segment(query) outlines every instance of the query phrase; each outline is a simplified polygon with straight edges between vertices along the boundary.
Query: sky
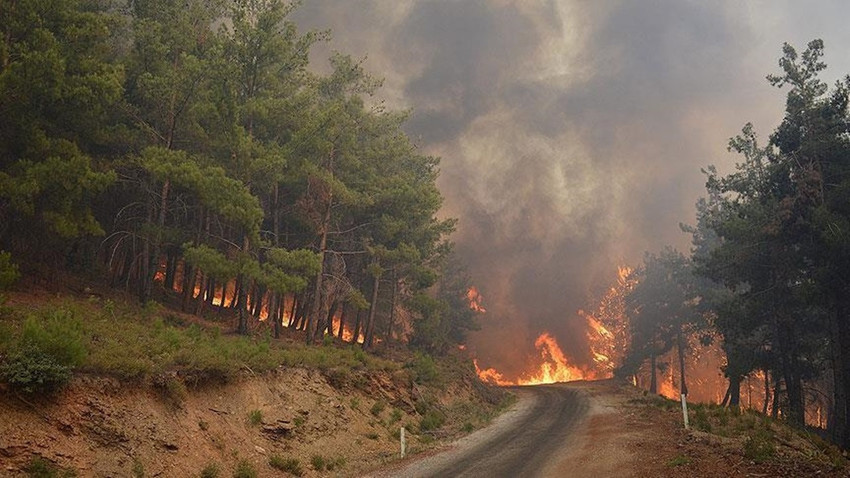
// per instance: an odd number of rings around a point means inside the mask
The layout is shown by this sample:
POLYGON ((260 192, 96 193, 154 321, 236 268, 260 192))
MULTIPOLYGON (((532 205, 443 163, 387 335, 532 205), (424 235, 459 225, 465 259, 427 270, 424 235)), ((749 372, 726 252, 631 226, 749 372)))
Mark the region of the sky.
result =
POLYGON ((363 60, 366 70, 385 81, 378 95, 390 108, 413 109, 406 130, 423 152, 441 157, 439 186, 446 200, 441 215, 460 219, 452 239, 482 295, 487 312, 468 345, 484 367, 495 367, 507 376, 519 376, 535 352, 534 341, 541 332, 552 333, 575 364, 589 363, 585 321, 577 311, 589 309, 616 277, 618 266, 637 266, 646 251, 656 252, 669 244, 687 253, 690 238, 681 232, 678 224, 694 222, 694 204, 704 191, 703 168, 714 163, 724 173, 733 170, 736 159, 725 147, 746 122, 752 122, 764 142, 781 119, 785 92, 769 86, 764 76, 777 72, 783 41, 802 51, 812 38, 824 39, 828 68, 823 77, 832 83, 850 72, 850 29, 846 28, 850 5, 843 1, 800 2, 791 0, 731 1, 645 0, 638 1, 520 0, 306 0, 292 16, 301 29, 331 29, 333 39, 315 50, 317 63, 334 50, 363 60))

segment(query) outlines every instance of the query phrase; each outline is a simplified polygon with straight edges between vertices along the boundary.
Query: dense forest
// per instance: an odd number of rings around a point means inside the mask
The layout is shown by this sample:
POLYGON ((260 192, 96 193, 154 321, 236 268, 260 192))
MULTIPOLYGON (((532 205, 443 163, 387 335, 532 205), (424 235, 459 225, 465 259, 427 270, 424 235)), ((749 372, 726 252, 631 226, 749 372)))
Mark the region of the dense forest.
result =
POLYGON ((249 334, 263 319, 278 337, 284 325, 302 331, 309 344, 331 336, 369 348, 382 341, 402 340, 430 353, 444 352, 474 326, 474 312, 464 305, 469 281, 453 256, 448 238, 456 221, 435 216, 443 200, 436 186, 439 159, 421 154, 402 128, 409 112, 389 110, 376 96, 381 82, 365 72, 360 61, 336 53, 330 57, 328 67, 311 68, 311 50, 331 33, 320 31, 299 32, 289 16, 297 5, 280 0, 204 1, 133 0, 128 3, 100 0, 3 1, 0 13, 0 287, 19 279, 48 282, 64 274, 127 290, 143 303, 158 302, 193 314, 231 317, 238 333, 249 334))
POLYGON ((771 85, 788 90, 784 118, 766 142, 760 142, 751 123, 729 142, 729 150, 743 158, 734 171, 724 175, 712 166, 705 170, 707 195, 697 203, 696 225, 682 228, 694 238, 689 257, 669 247, 659 254, 648 254, 634 276, 637 282, 627 294, 632 346, 620 373, 633 374, 642 364, 651 363, 651 388, 656 390, 656 358, 676 347, 677 351, 681 393, 688 394, 684 360, 689 344, 718 340, 726 359, 722 369, 730 384, 723 403, 739 407, 742 380, 756 374, 764 381, 764 411, 803 427, 808 397, 822 393, 828 404, 826 428, 832 439, 846 449, 850 444, 848 421, 848 397, 850 393, 850 117, 848 113, 850 77, 843 78, 831 88, 818 76, 825 67, 823 41, 813 40, 801 54, 786 43, 779 61, 780 73, 766 77, 771 85))

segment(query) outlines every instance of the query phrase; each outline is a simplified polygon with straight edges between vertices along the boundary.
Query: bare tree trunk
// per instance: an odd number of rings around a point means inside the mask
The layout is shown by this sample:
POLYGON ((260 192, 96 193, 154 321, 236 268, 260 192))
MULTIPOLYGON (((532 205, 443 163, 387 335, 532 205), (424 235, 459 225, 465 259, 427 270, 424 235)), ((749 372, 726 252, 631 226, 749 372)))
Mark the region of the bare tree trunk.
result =
POLYGON ((341 342, 344 338, 344 333, 345 323, 346 319, 350 312, 350 304, 346 302, 342 307, 342 311, 340 315, 339 326, 337 332, 337 337, 341 342))
POLYGON ((380 274, 375 274, 373 285, 372 298, 370 305, 368 318, 367 319, 365 330, 366 331, 363 344, 363 348, 366 349, 371 348, 373 344, 374 336, 375 319, 377 308, 378 295, 380 280, 380 274))
POLYGON ((320 316, 320 312, 322 307, 322 299, 324 266, 327 244, 327 235, 330 224, 331 214, 331 201, 329 200, 324 216, 321 231, 319 250, 320 267, 315 279, 315 285, 313 294, 313 303, 307 318, 307 343, 310 344, 314 343, 317 334, 318 326, 317 322, 320 316))
POLYGON ((653 350, 650 356, 650 383, 649 392, 654 395, 658 394, 657 381, 657 359, 655 354, 653 350))
POLYGON ((764 400, 763 407, 762 411, 763 415, 767 415, 771 396, 770 395, 770 374, 769 370, 765 368, 764 371, 764 400))
POLYGON ((685 364, 684 352, 685 348, 681 322, 677 328, 677 348, 680 370, 680 394, 687 396, 688 392, 686 381, 685 364))
POLYGON ((391 304, 389 321, 385 335, 387 342, 392 341, 392 335, 394 326, 395 318, 396 302, 398 283, 396 277, 395 269, 393 269, 392 276, 391 304))
POLYGON ((351 343, 356 344, 358 340, 360 334, 362 321, 362 310, 358 310, 356 316, 352 339, 351 343))

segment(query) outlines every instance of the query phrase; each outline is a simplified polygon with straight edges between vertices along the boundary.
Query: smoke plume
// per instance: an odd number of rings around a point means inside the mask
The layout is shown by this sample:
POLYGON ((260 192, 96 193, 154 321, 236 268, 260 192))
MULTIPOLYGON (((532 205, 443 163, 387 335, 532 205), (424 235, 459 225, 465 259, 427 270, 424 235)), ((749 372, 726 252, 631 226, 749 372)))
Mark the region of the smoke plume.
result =
POLYGON ((693 206, 705 184, 699 169, 713 163, 728 171, 735 160, 725 150, 726 142, 746 121, 753 121, 766 136, 781 115, 783 93, 769 88, 763 76, 774 71, 783 40, 802 48, 813 37, 825 38, 832 74, 843 73, 840 41, 850 39, 838 19, 841 3, 819 4, 802 15, 796 2, 711 2, 659 0, 611 2, 492 0, 437 1, 389 0, 312 0, 297 10, 295 17, 301 28, 332 29, 334 38, 327 47, 367 59, 365 67, 386 80, 381 96, 394 108, 414 108, 407 130, 426 152, 442 156, 440 186, 446 199, 445 214, 461 219, 455 242, 484 298, 487 313, 469 345, 485 367, 495 366, 507 376, 521 374, 538 335, 548 330, 578 365, 590 361, 580 309, 588 309, 616 277, 618 265, 637 265, 645 250, 656 251, 668 243, 686 251, 690 239, 679 231, 679 222, 693 222, 693 206))

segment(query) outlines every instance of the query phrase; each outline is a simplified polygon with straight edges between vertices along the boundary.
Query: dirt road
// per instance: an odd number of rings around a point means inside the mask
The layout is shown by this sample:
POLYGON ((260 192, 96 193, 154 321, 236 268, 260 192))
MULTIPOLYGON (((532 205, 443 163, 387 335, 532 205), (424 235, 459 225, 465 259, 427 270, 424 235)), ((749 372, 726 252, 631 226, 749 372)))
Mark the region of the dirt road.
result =
POLYGON ((460 440, 447 450, 374 473, 371 477, 504 477, 565 476, 559 471, 565 459, 573 453, 569 445, 582 445, 581 426, 588 421, 588 412, 592 407, 592 396, 584 391, 580 385, 564 384, 540 386, 511 388, 519 397, 517 404, 488 427, 460 440))

